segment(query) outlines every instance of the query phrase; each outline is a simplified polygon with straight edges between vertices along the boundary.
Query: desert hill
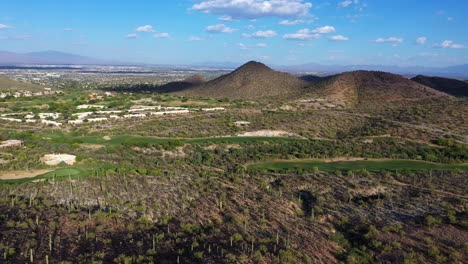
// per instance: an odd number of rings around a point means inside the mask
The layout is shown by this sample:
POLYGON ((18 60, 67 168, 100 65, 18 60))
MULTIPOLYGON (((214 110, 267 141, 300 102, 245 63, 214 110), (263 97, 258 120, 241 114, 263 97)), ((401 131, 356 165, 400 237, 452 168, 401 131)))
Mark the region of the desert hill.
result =
POLYGON ((43 87, 39 85, 32 84, 13 80, 3 76, 0 76, 0 91, 17 91, 21 90, 26 91, 36 91, 43 90, 43 87))
POLYGON ((176 92, 185 90, 191 88, 195 86, 200 85, 206 82, 205 78, 201 75, 200 74, 196 74, 196 75, 189 77, 182 81, 171 82, 166 84, 159 87, 158 87, 157 91, 163 93, 176 92))
POLYGON ((440 77, 435 77, 420 75, 410 79, 421 84, 451 95, 459 97, 464 97, 468 96, 468 83, 460 80, 446 78, 440 77))
POLYGON ((315 82, 323 80, 329 77, 322 77, 314 75, 305 75, 300 77, 299 78, 299 79, 309 82, 315 82))
POLYGON ((309 83, 286 73, 275 71, 263 64, 258 62, 251 61, 243 65, 231 73, 221 76, 213 80, 197 86, 192 87, 184 91, 179 92, 179 94, 187 96, 239 99, 247 99, 281 95, 300 91, 309 86, 309 83))
POLYGON ((449 95, 408 79, 402 76, 384 72, 370 71, 354 71, 352 72, 347 72, 333 76, 324 80, 314 83, 311 89, 311 95, 316 98, 323 98, 334 101, 342 101, 351 104, 384 103, 405 100, 410 101, 414 101, 432 98, 450 97, 449 95))

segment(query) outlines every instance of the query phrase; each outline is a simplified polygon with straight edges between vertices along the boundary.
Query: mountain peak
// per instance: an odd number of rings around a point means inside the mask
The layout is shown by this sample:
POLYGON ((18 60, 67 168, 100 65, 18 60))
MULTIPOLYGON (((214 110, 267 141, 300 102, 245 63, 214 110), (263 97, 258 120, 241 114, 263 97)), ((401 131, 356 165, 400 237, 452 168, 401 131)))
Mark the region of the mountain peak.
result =
POLYGON ((273 70, 264 64, 260 62, 254 61, 250 61, 246 63, 238 68, 236 71, 239 70, 250 70, 254 69, 259 70, 268 70, 272 71, 273 70))
POLYGON ((286 94, 301 91, 310 84, 286 73, 275 71, 262 63, 254 61, 249 61, 231 73, 221 76, 213 80, 187 90, 181 92, 181 94, 191 96, 218 98, 227 98, 234 99, 259 98, 286 94))

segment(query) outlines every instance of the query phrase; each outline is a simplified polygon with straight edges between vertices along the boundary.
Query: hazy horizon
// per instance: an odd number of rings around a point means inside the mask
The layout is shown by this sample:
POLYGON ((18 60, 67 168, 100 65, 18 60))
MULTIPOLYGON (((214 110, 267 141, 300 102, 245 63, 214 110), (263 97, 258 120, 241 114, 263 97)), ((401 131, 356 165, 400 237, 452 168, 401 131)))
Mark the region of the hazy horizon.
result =
POLYGON ((196 1, 182 0, 167 2, 147 1, 113 4, 109 1, 69 3, 59 3, 49 0, 33 2, 16 1, 4 6, 0 12, 0 50, 19 53, 25 53, 52 50, 108 60, 148 64, 189 65, 206 62, 229 62, 240 63, 252 60, 258 60, 270 65, 295 65, 313 63, 328 65, 381 65, 443 67, 468 63, 468 37, 465 33, 465 26, 468 21, 464 14, 468 7, 468 3, 451 0, 443 2, 432 0, 421 3, 398 0, 390 2, 378 3, 362 0, 316 1, 286 0, 265 1, 249 0, 218 0, 196 1))

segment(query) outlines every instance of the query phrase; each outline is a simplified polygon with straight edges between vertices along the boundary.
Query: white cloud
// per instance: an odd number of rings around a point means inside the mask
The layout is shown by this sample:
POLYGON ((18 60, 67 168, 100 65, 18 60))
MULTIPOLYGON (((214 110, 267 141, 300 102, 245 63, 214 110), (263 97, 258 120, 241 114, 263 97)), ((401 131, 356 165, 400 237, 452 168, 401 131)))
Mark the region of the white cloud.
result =
POLYGON ((248 25, 243 28, 249 30, 256 28, 252 25, 248 25))
POLYGON ((239 21, 235 19, 230 16, 221 16, 223 17, 219 17, 218 20, 223 21, 239 21))
POLYGON ((349 38, 341 35, 337 35, 335 36, 331 36, 330 35, 329 40, 336 41, 345 41, 349 40, 349 38))
POLYGON ((0 29, 6 29, 13 28, 13 27, 8 25, 2 24, 0 24, 0 29))
POLYGON ((453 21, 455 19, 452 17, 448 17, 447 20, 449 21, 453 21))
POLYGON ((248 50, 249 49, 246 45, 242 43, 238 43, 237 46, 240 48, 238 49, 244 50, 248 50))
POLYGON ((153 35, 154 38, 169 38, 170 36, 170 34, 168 33, 161 33, 153 35))
POLYGON ((263 43, 259 43, 254 45, 246 45, 243 43, 239 43, 235 45, 239 47, 239 49, 244 50, 249 50, 253 48, 263 48, 267 47, 267 44, 263 43))
POLYGON ((190 37, 189 37, 188 41, 192 42, 199 41, 203 41, 204 39, 198 37, 192 36, 190 37))
POLYGON ((193 10, 211 14, 226 15, 233 18, 252 19, 267 17, 299 17, 309 15, 309 10, 313 5, 310 3, 302 3, 302 0, 208 0, 194 5, 191 9, 193 10))
POLYGON ((332 26, 325 26, 323 27, 317 28, 312 31, 314 33, 322 34, 326 34, 336 32, 335 28, 332 26))
POLYGON ((129 34, 125 36, 125 38, 130 39, 136 39, 137 38, 137 34, 129 34))
POLYGON ((284 35, 283 38, 289 40, 304 41, 315 40, 319 38, 320 38, 320 34, 315 33, 315 32, 308 29, 301 29, 295 33, 289 34, 284 35))
POLYGON ((212 33, 229 33, 229 34, 234 32, 238 30, 239 29, 235 29, 227 27, 225 24, 217 24, 219 25, 214 25, 206 27, 206 31, 212 33))
POLYGON ((433 47, 440 48, 446 48, 459 49, 463 49, 468 48, 467 46, 459 44, 457 44, 450 40, 446 40, 442 42, 443 43, 433 45, 433 47))
POLYGON ((143 26, 137 27, 135 30, 135 31, 140 32, 156 32, 151 25, 145 25, 143 26))
POLYGON ((303 20, 295 20, 291 21, 287 20, 283 20, 278 23, 281 25, 295 25, 300 24, 306 22, 303 20))
POLYGON ((381 43, 400 43, 404 41, 404 39, 402 38, 390 37, 386 39, 382 38, 380 38, 373 40, 372 41, 372 42, 381 43))
POLYGON ((271 38, 277 36, 277 33, 275 31, 271 30, 266 30, 268 31, 258 31, 252 34, 241 34, 241 37, 248 38, 271 38))
POLYGON ((347 0, 345 1, 341 1, 343 2, 338 3, 338 7, 344 8, 347 7, 353 3, 353 1, 347 0))
POLYGON ((426 43, 427 39, 427 37, 420 37, 416 39, 416 44, 423 45, 426 43))
POLYGON ((5 36, 0 36, 0 40, 27 40, 32 38, 32 36, 30 35, 18 35, 16 36, 9 37, 5 36))
POLYGON ((72 28, 64 28, 63 31, 68 31, 66 32, 74 31, 74 29, 72 28))

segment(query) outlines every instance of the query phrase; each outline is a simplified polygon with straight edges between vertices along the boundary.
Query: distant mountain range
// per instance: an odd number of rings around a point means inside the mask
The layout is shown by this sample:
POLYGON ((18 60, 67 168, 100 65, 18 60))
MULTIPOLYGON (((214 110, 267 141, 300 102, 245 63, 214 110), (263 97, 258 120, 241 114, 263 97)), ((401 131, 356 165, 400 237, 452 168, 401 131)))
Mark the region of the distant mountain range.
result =
POLYGON ((99 59, 83 56, 61 52, 55 51, 47 51, 27 53, 22 54, 18 53, 4 51, 0 51, 0 65, 17 65, 32 64, 73 65, 127 65, 131 63, 129 63, 99 59))
MULTIPOLYGON (((468 78, 468 64, 445 67, 435 67, 413 66, 406 66, 406 67, 390 65, 326 65, 314 63, 307 63, 309 64, 291 65, 271 65, 271 68, 280 71, 294 73, 313 73, 326 75, 338 73, 362 70, 371 71, 379 71, 410 75, 421 75, 419 74, 430 75, 444 76, 451 77, 468 78)), ((197 64, 195 66, 219 68, 230 68, 234 69, 242 65, 240 63, 228 62, 205 62, 197 64)))
MULTIPOLYGON (((271 67, 276 70, 294 73, 301 73, 310 72, 324 74, 328 74, 337 73, 360 70, 393 72, 391 73, 414 75, 432 75, 452 77, 468 77, 468 64, 446 67, 434 67, 412 66, 405 67, 386 65, 325 65, 312 63, 307 64, 283 66, 279 65, 272 65, 271 67)), ((20 65, 29 64, 76 65, 140 65, 151 66, 143 63, 134 63, 100 59, 56 51, 47 51, 27 53, 23 54, 5 51, 0 51, 0 65, 20 65)), ((204 62, 185 66, 196 67, 226 68, 231 69, 239 67, 242 63, 228 62, 204 62)))
POLYGON ((388 65, 325 65, 310 63, 311 64, 306 64, 290 66, 283 66, 273 67, 279 70, 291 72, 307 72, 328 73, 332 72, 337 73, 344 72, 361 70, 374 71, 379 71, 390 72, 400 74, 413 74, 417 75, 421 74, 430 75, 435 75, 459 77, 463 77, 468 76, 468 64, 440 68, 436 67, 410 66, 405 67, 388 65))

